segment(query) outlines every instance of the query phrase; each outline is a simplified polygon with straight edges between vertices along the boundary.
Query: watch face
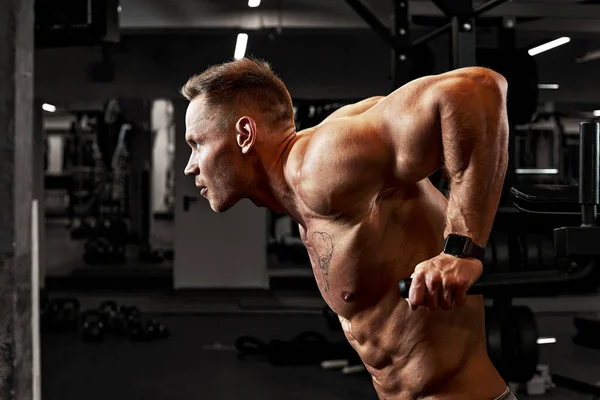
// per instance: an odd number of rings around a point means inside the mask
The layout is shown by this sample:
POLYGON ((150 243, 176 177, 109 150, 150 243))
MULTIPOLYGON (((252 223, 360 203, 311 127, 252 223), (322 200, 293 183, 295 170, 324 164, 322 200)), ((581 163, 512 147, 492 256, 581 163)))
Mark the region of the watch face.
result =
POLYGON ((467 242, 468 238, 457 236, 453 236, 449 235, 447 239, 446 245, 444 251, 447 253, 461 255, 465 253, 466 249, 467 242))

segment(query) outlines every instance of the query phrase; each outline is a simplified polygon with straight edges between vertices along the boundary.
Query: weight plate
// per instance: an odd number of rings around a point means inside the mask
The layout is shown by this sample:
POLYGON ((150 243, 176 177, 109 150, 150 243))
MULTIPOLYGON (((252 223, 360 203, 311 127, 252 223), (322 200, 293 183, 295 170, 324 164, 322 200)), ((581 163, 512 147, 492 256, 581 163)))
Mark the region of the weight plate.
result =
POLYGON ((494 272, 509 272, 510 270, 509 236, 507 233, 501 232, 495 232, 494 235, 493 247, 494 255, 494 272))
POLYGON ((557 263, 555 258, 554 253, 553 232, 548 232, 550 233, 542 235, 541 240, 540 246, 541 250, 541 265, 543 269, 553 269, 557 268, 557 263))
POLYGON ((538 336, 535 318, 532 312, 528 307, 519 306, 510 308, 507 318, 503 324, 502 347, 505 352, 505 358, 507 361, 507 370, 506 379, 511 382, 525 382, 531 379, 534 375, 536 371, 539 355, 539 351, 537 341, 538 336))
POLYGON ((543 255, 542 251, 544 235, 537 233, 527 235, 528 240, 527 253, 527 271, 538 271, 543 268, 542 259, 543 255))
POLYGON ((486 335, 487 351, 490 359, 494 366, 503 377, 506 369, 505 362, 503 358, 504 353, 502 346, 502 316, 494 307, 485 307, 485 319, 486 335))

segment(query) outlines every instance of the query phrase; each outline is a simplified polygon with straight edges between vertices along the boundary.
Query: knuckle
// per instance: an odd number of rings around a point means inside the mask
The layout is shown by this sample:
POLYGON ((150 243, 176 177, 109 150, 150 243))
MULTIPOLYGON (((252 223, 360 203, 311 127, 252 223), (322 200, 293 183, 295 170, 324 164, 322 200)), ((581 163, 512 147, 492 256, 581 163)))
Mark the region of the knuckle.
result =
POLYGON ((440 273, 436 271, 434 271, 428 275, 428 280, 433 284, 437 284, 435 285, 442 283, 442 277, 440 273))
POLYGON ((418 272, 425 268, 427 264, 424 262, 417 264, 417 266, 415 268, 415 272, 418 272))

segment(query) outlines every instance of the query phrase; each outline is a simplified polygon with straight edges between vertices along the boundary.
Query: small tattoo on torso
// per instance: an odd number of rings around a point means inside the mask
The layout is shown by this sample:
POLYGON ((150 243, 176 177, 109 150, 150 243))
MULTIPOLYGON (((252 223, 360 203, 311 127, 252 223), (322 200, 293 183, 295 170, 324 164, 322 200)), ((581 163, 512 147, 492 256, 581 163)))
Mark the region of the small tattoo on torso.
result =
POLYGON ((323 274, 325 285, 324 290, 327 291, 329 290, 329 285, 328 276, 329 268, 333 253, 334 247, 332 238, 327 233, 323 232, 314 232, 312 236, 313 245, 317 253, 318 265, 323 274))

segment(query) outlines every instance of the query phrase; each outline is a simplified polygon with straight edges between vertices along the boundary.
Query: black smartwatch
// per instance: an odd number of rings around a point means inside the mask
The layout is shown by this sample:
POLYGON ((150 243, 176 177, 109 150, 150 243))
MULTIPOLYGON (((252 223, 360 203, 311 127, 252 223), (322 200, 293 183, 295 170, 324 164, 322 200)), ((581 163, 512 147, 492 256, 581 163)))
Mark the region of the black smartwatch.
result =
POLYGON ((485 250, 481 247, 472 242, 470 238, 465 236, 450 234, 446 239, 446 240, 443 252, 450 255, 461 258, 475 258, 483 261, 485 250))

